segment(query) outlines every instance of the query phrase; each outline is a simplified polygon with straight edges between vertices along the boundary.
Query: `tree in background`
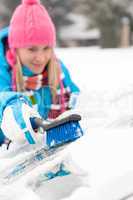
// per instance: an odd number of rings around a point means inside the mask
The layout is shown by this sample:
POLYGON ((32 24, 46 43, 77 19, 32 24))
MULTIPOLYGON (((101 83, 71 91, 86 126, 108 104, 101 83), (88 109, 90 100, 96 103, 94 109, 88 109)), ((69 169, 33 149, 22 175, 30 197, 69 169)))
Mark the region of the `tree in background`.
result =
POLYGON ((60 36, 60 31, 62 27, 62 26, 72 24, 72 21, 67 17, 69 13, 73 12, 73 9, 76 5, 76 1, 70 0, 42 0, 42 1, 48 10, 55 24, 57 32, 57 41, 59 45, 61 43, 60 36))
POLYGON ((104 48, 107 47, 118 47, 120 43, 120 34, 121 24, 122 18, 126 16, 127 17, 131 20, 130 21, 132 26, 132 20, 133 12, 131 8, 133 8, 133 1, 131 0, 123 0, 125 1, 117 0, 82 0, 82 10, 80 10, 78 11, 88 17, 89 21, 89 25, 90 23, 90 18, 91 20, 91 27, 96 27, 100 30, 101 36, 100 42, 100 46, 104 48))

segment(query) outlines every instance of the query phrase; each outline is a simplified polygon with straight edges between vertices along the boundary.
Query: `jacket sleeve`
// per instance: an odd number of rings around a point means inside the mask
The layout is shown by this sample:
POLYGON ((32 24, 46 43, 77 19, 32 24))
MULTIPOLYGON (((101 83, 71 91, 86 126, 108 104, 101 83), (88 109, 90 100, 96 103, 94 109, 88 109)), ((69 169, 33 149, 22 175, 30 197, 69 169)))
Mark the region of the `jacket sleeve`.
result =
POLYGON ((22 94, 17 92, 9 91, 5 91, 7 92, 0 92, 0 125, 2 120, 3 114, 3 112, 6 107, 12 104, 12 102, 15 102, 20 101, 25 103, 29 105, 30 106, 32 106, 30 101, 29 98, 22 94))
POLYGON ((23 102, 31 106, 31 103, 29 99, 27 99, 29 98, 25 96, 20 93, 11 91, 3 91, 5 92, 0 92, 0 147, 4 142, 6 137, 3 132, 1 128, 1 126, 3 115, 4 110, 6 107, 11 105, 11 104, 15 102, 15 103, 19 101, 23 102))
POLYGON ((5 110, 6 106, 10 105, 12 102, 13 101, 22 101, 22 98, 25 103, 30 104, 30 102, 28 98, 20 93, 16 92, 13 92, 11 86, 11 78, 10 71, 8 71, 8 69, 6 65, 4 66, 5 65, 0 65, 0 144, 1 146, 4 142, 5 138, 5 136, 1 129, 1 124, 3 116, 4 108, 5 110))
POLYGON ((62 61, 61 63, 62 77, 63 83, 66 88, 69 87, 71 93, 80 93, 80 89, 78 87, 72 80, 69 72, 67 68, 62 61))

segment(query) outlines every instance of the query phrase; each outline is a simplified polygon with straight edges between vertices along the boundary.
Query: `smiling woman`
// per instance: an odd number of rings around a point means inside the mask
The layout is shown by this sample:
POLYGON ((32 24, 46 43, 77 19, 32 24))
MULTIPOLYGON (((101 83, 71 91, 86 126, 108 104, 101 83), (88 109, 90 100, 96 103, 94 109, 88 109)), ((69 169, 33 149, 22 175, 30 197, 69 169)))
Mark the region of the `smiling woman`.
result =
MULTIPOLYGON (((0 48, 1 53, 0 55, 4 58, 0 68, 0 81, 1 91, 7 91, 1 94, 4 95, 4 99, 2 95, 2 102, 5 98, 4 107, 0 102, 1 122, 3 118, 4 108, 7 112, 6 107, 11 106, 14 110, 13 112, 14 118, 17 123, 17 127, 21 129, 20 137, 24 141, 23 133, 26 127, 29 132, 32 132, 32 140, 34 137, 34 130, 28 127, 29 125, 25 122, 24 117, 25 114, 22 111, 23 104, 36 108, 36 112, 42 117, 46 119, 53 119, 57 117, 64 112, 68 110, 73 108, 74 104, 76 104, 75 97, 77 97, 79 92, 78 87, 74 84, 66 67, 58 57, 57 59, 54 49, 56 42, 56 34, 55 27, 50 16, 45 8, 39 0, 35 0, 31 2, 30 0, 23 0, 21 4, 15 10, 11 19, 9 28, 7 28, 1 31, 1 43, 0 48), (5 78, 9 79, 6 83, 5 78), (6 44, 2 42, 6 40, 6 44), (72 100, 74 97, 74 101, 72 100), (74 102, 72 106, 72 102, 74 102)), ((15 138, 10 134, 8 129, 8 132, 10 139, 15 138)), ((3 128, 3 132, 5 133, 6 128, 3 128)), ((16 134, 18 135, 18 129, 16 134)))

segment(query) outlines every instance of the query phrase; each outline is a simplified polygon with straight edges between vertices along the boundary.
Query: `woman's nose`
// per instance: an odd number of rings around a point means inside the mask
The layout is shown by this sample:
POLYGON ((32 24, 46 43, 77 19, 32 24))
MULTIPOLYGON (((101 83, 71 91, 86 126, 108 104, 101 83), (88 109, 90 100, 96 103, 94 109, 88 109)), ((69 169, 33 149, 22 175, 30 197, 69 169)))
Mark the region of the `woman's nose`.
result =
POLYGON ((38 53, 37 51, 34 57, 35 61, 40 63, 43 62, 44 58, 44 53, 40 51, 38 53))

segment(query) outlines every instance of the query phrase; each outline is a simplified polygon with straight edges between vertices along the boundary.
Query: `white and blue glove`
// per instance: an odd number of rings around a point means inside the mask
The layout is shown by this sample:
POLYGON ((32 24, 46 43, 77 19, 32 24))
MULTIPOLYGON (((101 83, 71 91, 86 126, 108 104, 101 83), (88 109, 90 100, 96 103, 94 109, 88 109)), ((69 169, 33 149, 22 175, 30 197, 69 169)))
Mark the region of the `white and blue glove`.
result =
POLYGON ((5 109, 3 113, 3 116, 1 125, 1 129, 5 135, 6 137, 15 142, 19 143, 23 143, 27 142, 30 144, 35 144, 36 142, 36 140, 38 140, 41 134, 37 134, 33 129, 31 123, 30 118, 39 117, 40 119, 40 116, 37 111, 28 105, 23 101, 19 100, 15 100, 8 105, 5 109))
POLYGON ((76 106, 79 94, 80 93, 71 93, 70 98, 68 105, 68 106, 70 109, 74 109, 76 106))

